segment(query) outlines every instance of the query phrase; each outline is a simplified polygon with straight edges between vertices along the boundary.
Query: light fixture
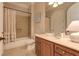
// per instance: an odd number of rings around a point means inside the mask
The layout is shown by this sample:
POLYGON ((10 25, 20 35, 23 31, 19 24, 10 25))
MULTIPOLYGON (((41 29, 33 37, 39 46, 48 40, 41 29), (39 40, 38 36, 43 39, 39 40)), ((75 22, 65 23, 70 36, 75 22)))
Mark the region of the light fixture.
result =
POLYGON ((63 2, 58 2, 59 5, 63 4, 63 2))
POLYGON ((54 7, 59 7, 57 6, 63 4, 63 2, 62 2, 49 2, 48 4, 53 6, 54 7))
POLYGON ((51 5, 55 2, 50 2, 47 4, 51 5))
POLYGON ((53 5, 53 7, 58 7, 58 3, 56 1, 53 5))

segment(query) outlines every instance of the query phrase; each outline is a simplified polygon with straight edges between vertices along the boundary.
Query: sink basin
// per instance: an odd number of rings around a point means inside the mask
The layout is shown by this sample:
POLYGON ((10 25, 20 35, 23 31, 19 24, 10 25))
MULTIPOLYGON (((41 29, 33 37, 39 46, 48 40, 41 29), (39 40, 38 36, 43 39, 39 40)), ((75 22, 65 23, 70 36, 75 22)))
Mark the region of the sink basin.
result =
POLYGON ((79 43, 79 33, 72 33, 70 36, 71 41, 79 43))
POLYGON ((50 36, 54 36, 53 33, 47 33, 44 35, 50 36))

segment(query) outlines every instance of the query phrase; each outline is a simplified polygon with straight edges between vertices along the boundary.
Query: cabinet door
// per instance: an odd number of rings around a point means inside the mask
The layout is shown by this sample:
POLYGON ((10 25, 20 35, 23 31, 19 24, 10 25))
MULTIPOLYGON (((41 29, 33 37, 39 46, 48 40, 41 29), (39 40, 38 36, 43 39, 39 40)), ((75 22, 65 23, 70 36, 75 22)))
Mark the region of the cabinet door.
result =
POLYGON ((51 56, 54 56, 54 43, 50 43, 50 48, 51 46, 50 50, 51 48, 51 56))
POLYGON ((39 37, 35 37, 35 47, 36 51, 35 49, 37 55, 40 56, 53 56, 54 53, 52 52, 54 51, 53 46, 54 44, 44 39, 39 37))
POLYGON ((45 56, 45 40, 43 38, 41 41, 41 55, 44 56, 45 56))
POLYGON ((45 56, 50 56, 51 54, 51 42, 47 41, 45 41, 45 56))
POLYGON ((42 39, 41 42, 41 55, 44 56, 53 56, 53 50, 54 52, 53 47, 53 43, 50 42, 44 39, 42 39))
POLYGON ((36 42, 36 46, 35 49, 36 47, 36 52, 37 56, 40 56, 41 54, 41 44, 40 46, 41 43, 40 42, 36 42))
POLYGON ((35 37, 35 51, 37 56, 40 56, 41 54, 41 39, 39 37, 35 37))

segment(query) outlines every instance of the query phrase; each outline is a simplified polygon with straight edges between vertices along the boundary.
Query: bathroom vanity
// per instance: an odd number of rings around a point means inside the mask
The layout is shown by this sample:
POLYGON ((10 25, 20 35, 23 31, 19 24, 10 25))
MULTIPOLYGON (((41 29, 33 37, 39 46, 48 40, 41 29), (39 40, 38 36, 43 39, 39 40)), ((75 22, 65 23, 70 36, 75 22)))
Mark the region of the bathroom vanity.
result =
POLYGON ((35 48, 36 50, 35 51, 37 56, 79 56, 79 43, 72 42, 69 38, 61 38, 59 39, 53 36, 44 34, 39 34, 41 35, 37 34, 35 36, 35 48))

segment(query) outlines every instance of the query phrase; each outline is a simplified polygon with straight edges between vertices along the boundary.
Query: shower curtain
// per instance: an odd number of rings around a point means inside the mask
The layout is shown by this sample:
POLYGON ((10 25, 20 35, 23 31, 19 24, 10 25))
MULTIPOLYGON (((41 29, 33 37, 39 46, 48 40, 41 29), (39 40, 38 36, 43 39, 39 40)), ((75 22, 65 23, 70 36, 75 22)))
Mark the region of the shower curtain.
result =
POLYGON ((16 40, 16 11, 11 9, 5 8, 4 9, 4 39, 5 37, 4 43, 7 43, 12 42, 16 40))

